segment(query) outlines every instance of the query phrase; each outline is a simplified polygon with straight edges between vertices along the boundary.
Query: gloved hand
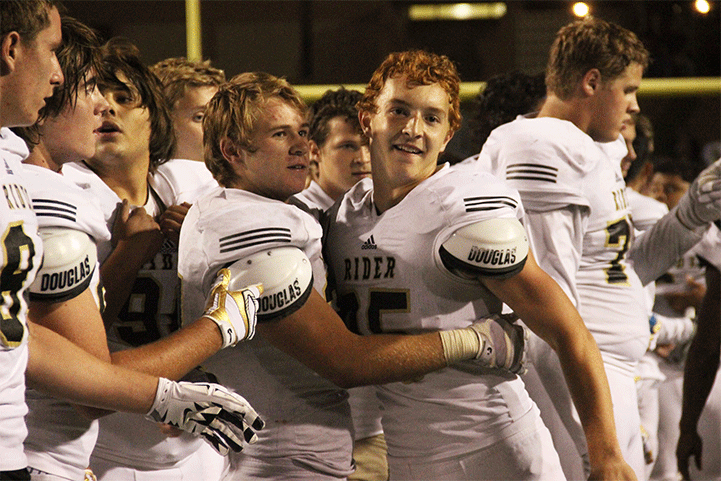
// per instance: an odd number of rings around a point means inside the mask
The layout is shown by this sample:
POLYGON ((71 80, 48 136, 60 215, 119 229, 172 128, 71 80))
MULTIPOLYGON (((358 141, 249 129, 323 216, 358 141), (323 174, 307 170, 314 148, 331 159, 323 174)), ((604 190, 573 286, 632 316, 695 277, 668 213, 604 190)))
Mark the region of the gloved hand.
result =
POLYGON ((676 208, 676 216, 683 225, 689 229, 693 229, 708 224, 721 218, 721 158, 701 172, 691 185, 679 202, 676 208))
POLYGON ((481 367, 502 369, 517 374, 522 374, 526 372, 525 364, 527 343, 529 335, 527 328, 514 322, 519 318, 514 314, 507 314, 501 315, 496 314, 481 319, 466 328, 440 332, 446 359, 449 365, 473 359, 481 367))
POLYGON ((229 269, 225 268, 219 271, 215 282, 207 299, 204 313, 202 317, 206 317, 214 321, 219 327, 223 340, 223 348, 236 345, 240 341, 249 340, 253 338, 257 321, 258 299, 264 290, 261 284, 248 286, 238 291, 229 291, 228 286, 231 274, 229 269))
POLYGON ((243 442, 252 443, 258 441, 255 432, 263 428, 264 423, 255 411, 243 397, 217 384, 205 383, 176 382, 160 377, 154 402, 146 417, 150 420, 167 424, 191 433, 203 436, 208 443, 222 455, 227 455, 230 449, 236 452, 241 451, 243 442))

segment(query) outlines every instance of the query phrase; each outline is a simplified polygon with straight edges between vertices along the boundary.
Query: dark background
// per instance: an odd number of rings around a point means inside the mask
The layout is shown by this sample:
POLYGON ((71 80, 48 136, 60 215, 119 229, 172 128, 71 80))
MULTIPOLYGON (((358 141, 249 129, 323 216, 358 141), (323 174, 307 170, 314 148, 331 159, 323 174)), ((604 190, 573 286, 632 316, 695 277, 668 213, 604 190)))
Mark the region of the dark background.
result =
MULTIPOLYGON (((493 75, 513 70, 535 73, 543 70, 548 50, 556 31, 574 18, 571 12, 572 1, 507 1, 507 15, 497 20, 413 22, 408 18, 408 7, 414 2, 402 1, 256 0, 202 0, 201 5, 203 55, 230 77, 243 71, 260 70, 286 77, 292 84, 364 84, 387 53, 410 48, 422 48, 447 55, 457 63, 463 81, 484 81, 493 75)), ((650 78, 721 77, 721 26, 719 1, 712 1, 712 11, 705 16, 694 11, 692 1, 605 1, 590 2, 592 14, 617 23, 635 32, 651 52, 652 62, 645 76, 650 78)), ((149 64, 168 57, 185 56, 185 2, 177 0, 139 1, 93 0, 64 0, 67 12, 98 30, 104 39, 117 35, 128 37, 137 44, 149 64)), ((716 91, 713 95, 671 96, 641 96, 639 100, 643 112, 650 117, 656 130, 657 152, 699 160, 704 145, 721 137, 719 123, 721 100, 716 91)))

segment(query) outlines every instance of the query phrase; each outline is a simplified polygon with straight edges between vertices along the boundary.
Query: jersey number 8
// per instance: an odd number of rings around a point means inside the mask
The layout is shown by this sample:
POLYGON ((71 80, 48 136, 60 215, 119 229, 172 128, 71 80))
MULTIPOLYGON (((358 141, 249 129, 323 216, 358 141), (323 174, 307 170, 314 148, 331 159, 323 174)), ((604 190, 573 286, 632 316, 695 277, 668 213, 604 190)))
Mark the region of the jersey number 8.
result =
POLYGON ((0 342, 6 348, 17 348, 23 340, 25 329, 25 323, 18 316, 25 301, 18 296, 27 284, 28 273, 32 271, 35 252, 35 247, 32 240, 24 231, 22 222, 17 222, 9 225, 2 238, 3 255, 4 262, 0 275, 0 284, 2 291, 2 297, 0 327, 0 342))

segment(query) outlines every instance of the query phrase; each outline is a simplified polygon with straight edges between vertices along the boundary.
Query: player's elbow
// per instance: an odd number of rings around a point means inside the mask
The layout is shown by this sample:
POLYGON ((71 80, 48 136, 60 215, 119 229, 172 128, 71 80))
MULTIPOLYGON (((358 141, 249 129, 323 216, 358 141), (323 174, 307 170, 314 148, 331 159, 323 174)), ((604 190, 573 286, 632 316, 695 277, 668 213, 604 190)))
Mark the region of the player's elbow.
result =
POLYGON ((362 367, 362 363, 358 364, 340 358, 336 358, 325 366, 319 374, 337 386, 343 389, 348 389, 368 384, 370 384, 368 377, 363 371, 362 367))

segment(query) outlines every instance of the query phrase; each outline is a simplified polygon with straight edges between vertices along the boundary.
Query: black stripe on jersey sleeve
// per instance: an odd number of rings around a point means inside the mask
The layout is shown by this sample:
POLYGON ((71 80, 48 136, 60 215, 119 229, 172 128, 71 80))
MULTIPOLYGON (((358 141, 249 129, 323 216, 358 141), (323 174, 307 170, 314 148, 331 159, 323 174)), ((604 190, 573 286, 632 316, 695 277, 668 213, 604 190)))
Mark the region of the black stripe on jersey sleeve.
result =
POLYGON ((33 209, 37 216, 46 217, 56 217, 65 219, 76 223, 77 215, 77 207, 71 204, 53 199, 32 199, 33 209))
POLYGON ((493 210, 505 207, 510 207, 514 209, 518 207, 518 204, 516 200, 510 197, 504 196, 482 196, 480 197, 474 197, 464 198, 464 201, 466 212, 484 211, 493 210))
POLYGON ((526 163, 510 164, 506 170, 506 180, 527 180, 545 182, 556 183, 558 174, 558 169, 554 167, 526 163))
POLYGON ((249 247, 265 244, 287 243, 291 243, 291 234, 290 229, 277 227, 278 228, 268 228, 256 229, 241 233, 231 234, 220 239, 220 252, 224 253, 249 247))

